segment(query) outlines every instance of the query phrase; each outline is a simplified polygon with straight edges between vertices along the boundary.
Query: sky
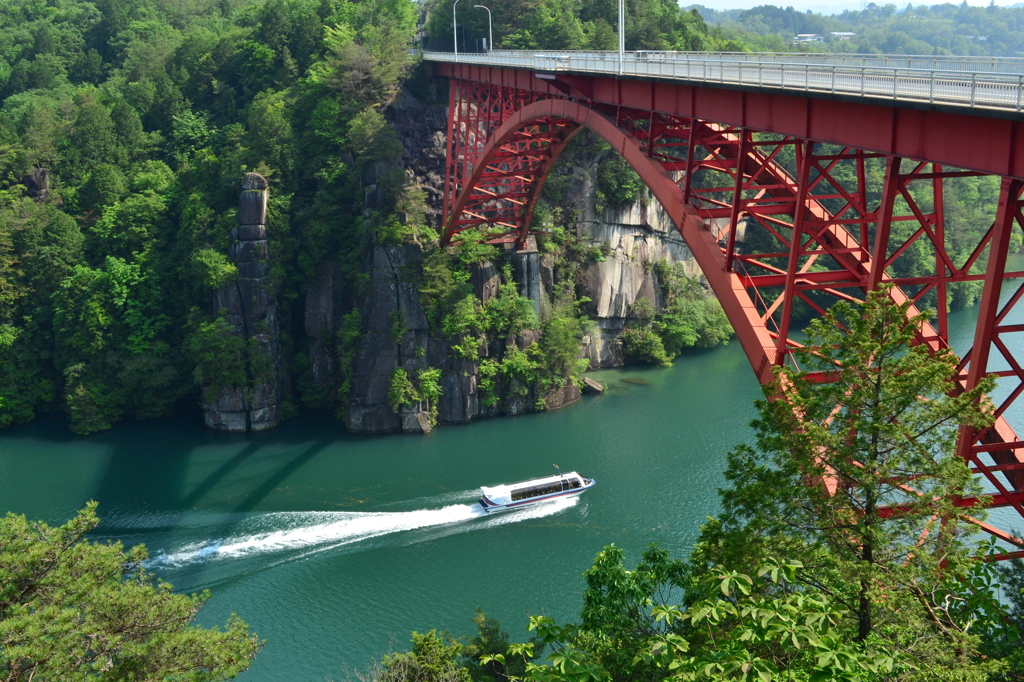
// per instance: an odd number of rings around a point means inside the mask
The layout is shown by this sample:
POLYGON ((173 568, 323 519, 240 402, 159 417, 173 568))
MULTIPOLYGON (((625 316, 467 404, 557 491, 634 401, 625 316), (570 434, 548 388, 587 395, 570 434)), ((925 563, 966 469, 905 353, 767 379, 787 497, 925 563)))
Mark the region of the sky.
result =
MULTIPOLYGON (((865 2, 845 2, 841 0, 834 2, 824 2, 820 0, 706 0, 701 4, 718 10, 733 9, 746 9, 761 5, 791 6, 799 10, 809 10, 825 14, 832 14, 841 12, 848 9, 853 10, 858 10, 869 4, 865 2)), ((887 0, 898 7, 905 7, 908 1, 915 5, 924 4, 930 5, 937 4, 945 4, 940 0, 887 0)), ((1021 3, 1021 0, 995 0, 995 4, 1001 6, 1009 6, 1021 3)), ((989 5, 989 0, 967 0, 969 5, 976 6, 985 6, 989 5)), ((888 4, 886 0, 873 0, 879 5, 888 4)), ((953 4, 960 4, 961 0, 956 0, 953 4)))

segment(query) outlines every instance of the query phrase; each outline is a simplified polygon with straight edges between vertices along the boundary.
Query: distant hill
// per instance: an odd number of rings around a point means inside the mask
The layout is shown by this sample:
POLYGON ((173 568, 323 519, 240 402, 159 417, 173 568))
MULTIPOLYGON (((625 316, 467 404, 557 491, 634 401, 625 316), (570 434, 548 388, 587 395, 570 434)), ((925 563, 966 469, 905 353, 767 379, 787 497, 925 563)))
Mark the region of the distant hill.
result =
POLYGON ((870 3, 862 9, 848 9, 837 14, 826 14, 767 5, 745 10, 716 10, 698 5, 693 6, 708 23, 720 27, 724 35, 748 45, 754 50, 790 50, 796 34, 818 34, 825 37, 824 42, 800 46, 801 49, 817 51, 900 54, 938 54, 1015 57, 1024 55, 1024 2, 1010 7, 975 7, 951 4, 914 6, 909 4, 901 9, 892 4, 881 5, 870 3), (832 36, 832 32, 847 32, 856 34, 845 40, 832 36))

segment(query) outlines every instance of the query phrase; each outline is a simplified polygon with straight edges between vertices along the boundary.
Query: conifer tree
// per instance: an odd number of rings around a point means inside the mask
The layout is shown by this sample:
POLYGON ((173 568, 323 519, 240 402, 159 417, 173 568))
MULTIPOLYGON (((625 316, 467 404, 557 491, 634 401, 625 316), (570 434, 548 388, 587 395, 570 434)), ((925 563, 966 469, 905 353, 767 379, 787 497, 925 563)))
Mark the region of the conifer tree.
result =
POLYGON ((209 597, 209 592, 191 595, 173 594, 170 584, 154 580, 143 566, 148 554, 141 545, 124 551, 120 545, 88 542, 84 537, 97 526, 96 503, 92 502, 63 526, 53 527, 10 513, 0 521, 0 678, 10 681, 145 680, 187 679, 196 682, 229 679, 246 670, 263 644, 237 616, 231 616, 224 630, 195 627, 193 619, 209 597))
POLYGON ((858 642, 880 636, 894 638, 917 655, 942 666, 969 666, 973 644, 965 622, 949 604, 957 602, 955 581, 975 565, 974 521, 984 517, 984 500, 965 463, 954 452, 959 427, 991 424, 992 409, 984 394, 995 386, 990 378, 971 391, 958 391, 956 357, 947 348, 932 352, 924 344, 912 345, 924 318, 910 316, 910 303, 896 304, 886 289, 870 294, 862 307, 838 302, 825 317, 809 325, 807 345, 792 352, 797 366, 778 369, 776 382, 765 388, 765 399, 758 402, 754 444, 738 446, 729 456, 722 516, 705 526, 693 559, 698 573, 719 565, 750 572, 763 557, 773 556, 803 562, 798 580, 825 593, 848 610, 852 632, 858 642), (972 509, 952 505, 956 498, 978 500, 972 509))

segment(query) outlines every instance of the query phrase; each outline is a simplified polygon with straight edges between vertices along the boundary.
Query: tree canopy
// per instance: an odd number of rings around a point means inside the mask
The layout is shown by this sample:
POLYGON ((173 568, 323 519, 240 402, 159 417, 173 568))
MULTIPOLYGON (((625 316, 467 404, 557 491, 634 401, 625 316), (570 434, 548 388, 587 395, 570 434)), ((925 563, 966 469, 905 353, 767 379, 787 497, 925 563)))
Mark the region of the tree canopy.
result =
POLYGON ((825 42, 799 46, 799 49, 865 54, 945 55, 1018 57, 1024 49, 1024 9, 1018 6, 1003 7, 990 3, 987 7, 956 3, 915 6, 911 3, 901 6, 871 2, 856 10, 848 10, 832 15, 797 10, 790 6, 763 5, 741 10, 719 10, 698 5, 693 6, 705 20, 719 27, 725 35, 756 50, 793 50, 792 39, 798 34, 819 34, 826 38, 825 42), (851 36, 833 36, 832 32, 856 34, 851 36))
POLYGON ((10 513, 0 521, 0 672, 7 681, 140 680, 189 679, 197 682, 229 679, 246 670, 263 645, 242 620, 232 615, 224 630, 196 627, 193 619, 209 597, 209 593, 186 595, 172 593, 170 584, 155 579, 145 570, 146 550, 140 545, 125 551, 119 543, 94 543, 84 537, 97 525, 96 503, 91 503, 63 526, 53 527, 10 513))

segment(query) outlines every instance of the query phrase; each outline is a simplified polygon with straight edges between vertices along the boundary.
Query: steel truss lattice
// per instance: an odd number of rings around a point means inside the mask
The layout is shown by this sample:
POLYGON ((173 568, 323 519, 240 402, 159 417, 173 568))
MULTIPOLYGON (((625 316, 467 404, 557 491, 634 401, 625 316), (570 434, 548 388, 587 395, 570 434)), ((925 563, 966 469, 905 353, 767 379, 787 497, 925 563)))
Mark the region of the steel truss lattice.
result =
MULTIPOLYGON (((525 243, 539 194, 552 165, 571 138, 585 126, 606 139, 637 171, 679 229, 724 308, 760 382, 773 380, 772 367, 792 363, 796 314, 823 313, 835 300, 862 301, 866 293, 888 283, 894 301, 935 310, 933 322, 920 325, 916 342, 934 350, 949 347, 950 298, 968 286, 982 286, 974 344, 960 360, 960 390, 972 388, 989 373, 1001 378, 994 426, 978 431, 962 430, 956 450, 991 491, 991 506, 1015 511, 1010 528, 1024 529, 1024 443, 1006 419, 1024 390, 1024 359, 1015 357, 1005 337, 1024 331, 1024 324, 1015 324, 1013 312, 1024 295, 1024 272, 1006 269, 1013 231, 1024 226, 1024 180, 1000 177, 998 211, 991 225, 974 244, 950 243, 944 201, 947 186, 959 178, 985 175, 977 171, 946 168, 937 163, 660 112, 588 99, 570 82, 561 88, 567 95, 464 79, 451 79, 443 244, 470 227, 483 230, 487 239, 525 243), (911 252, 927 255, 933 266, 926 272, 912 266, 911 252), (1012 293, 1003 291, 1004 283, 1014 283, 1012 293)), ((1021 549, 1005 556, 1024 556, 1024 543, 1009 530, 979 522, 981 529, 1021 549)), ((954 501, 965 508, 979 504, 975 498, 954 501)))

